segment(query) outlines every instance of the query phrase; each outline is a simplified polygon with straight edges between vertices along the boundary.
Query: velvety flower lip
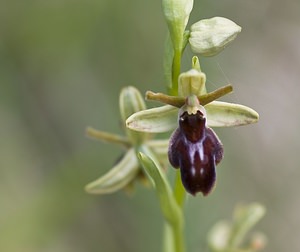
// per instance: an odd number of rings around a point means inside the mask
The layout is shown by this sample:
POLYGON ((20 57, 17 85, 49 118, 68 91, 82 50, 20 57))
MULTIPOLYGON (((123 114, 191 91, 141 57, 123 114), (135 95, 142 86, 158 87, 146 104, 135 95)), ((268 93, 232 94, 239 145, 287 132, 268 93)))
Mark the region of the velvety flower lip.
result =
POLYGON ((214 187, 216 179, 216 166, 221 160, 223 156, 223 148, 221 143, 214 131, 206 126, 206 119, 201 111, 197 110, 196 114, 189 114, 185 111, 181 114, 179 114, 179 128, 176 129, 172 135, 170 141, 168 154, 170 163, 174 168, 180 168, 182 182, 186 190, 193 195, 199 192, 203 192, 203 195, 207 195, 214 187))

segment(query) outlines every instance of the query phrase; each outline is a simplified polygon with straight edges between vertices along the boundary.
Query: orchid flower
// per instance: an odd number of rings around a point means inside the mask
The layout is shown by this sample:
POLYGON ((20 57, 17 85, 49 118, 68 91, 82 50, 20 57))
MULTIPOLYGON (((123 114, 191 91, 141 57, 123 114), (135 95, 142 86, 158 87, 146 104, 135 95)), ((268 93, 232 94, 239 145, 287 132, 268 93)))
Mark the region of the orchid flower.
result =
MULTIPOLYGON (((126 152, 118 162, 105 174, 101 176, 96 180, 88 184, 85 188, 87 192, 94 194, 106 194, 115 192, 121 189, 130 187, 136 178, 145 178, 139 161, 136 154, 141 151, 147 153, 152 159, 157 160, 157 164, 165 166, 167 159, 168 140, 158 140, 150 139, 154 134, 140 133, 126 128, 126 136, 122 136, 98 130, 88 127, 86 132, 89 137, 105 142, 117 144, 125 148, 126 152)), ((140 93, 136 88, 130 86, 122 89, 119 101, 122 123, 125 127, 125 121, 127 117, 133 113, 146 109, 144 101, 140 93)))
POLYGON ((170 163, 174 168, 180 168, 182 182, 186 190, 193 195, 201 191, 205 196, 213 189, 216 179, 216 171, 215 167, 221 160, 223 156, 223 147, 218 137, 210 127, 227 127, 244 125, 257 122, 259 117, 257 113, 252 109, 243 105, 236 104, 218 101, 216 99, 232 91, 232 86, 229 85, 207 94, 205 85, 206 77, 204 73, 200 70, 199 60, 195 57, 193 59, 193 69, 179 76, 178 96, 168 96, 163 94, 150 92, 146 93, 146 98, 163 102, 169 104, 164 106, 141 111, 130 116, 126 121, 127 127, 132 130, 149 133, 156 133, 169 131, 175 129, 171 137, 168 154, 170 163))

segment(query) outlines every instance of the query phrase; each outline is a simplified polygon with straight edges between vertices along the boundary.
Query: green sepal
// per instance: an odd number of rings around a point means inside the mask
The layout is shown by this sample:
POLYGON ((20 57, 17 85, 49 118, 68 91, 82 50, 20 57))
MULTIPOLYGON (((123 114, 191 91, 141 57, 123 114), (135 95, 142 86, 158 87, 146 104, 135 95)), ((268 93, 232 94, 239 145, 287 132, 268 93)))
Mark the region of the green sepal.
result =
POLYGON ((131 182, 137 175, 139 171, 139 164, 135 152, 134 148, 130 148, 126 153, 124 157, 111 169, 107 173, 96 180, 86 185, 85 189, 88 193, 95 194, 107 194, 115 192, 123 188, 131 182))
POLYGON ((209 127, 225 127, 240 126, 255 123, 259 120, 259 116, 256 111, 246 106, 238 104, 223 102, 218 101, 214 101, 204 106, 206 110, 207 116, 207 123, 209 127))
POLYGON ((126 121, 126 125, 129 129, 143 132, 156 133, 167 132, 172 130, 176 128, 177 126, 178 108, 168 105, 159 107, 153 108, 138 112, 130 116, 126 121))
POLYGON ((131 144, 128 138, 114 134, 99 130, 97 130, 91 127, 87 127, 86 130, 86 135, 91 138, 97 140, 108 143, 112 143, 125 146, 127 148, 131 146, 131 144))
MULTIPOLYGON (((225 127, 240 126, 255 123, 258 121, 259 117, 258 113, 252 109, 246 106, 238 104, 216 101, 214 101, 204 106, 207 116, 207 125, 210 127, 225 127)), ((177 118, 178 120, 178 108, 168 105, 164 106, 150 109, 138 112, 129 117, 126 122, 127 127, 133 130, 152 133, 158 133, 167 132, 175 129, 178 125, 177 118)))

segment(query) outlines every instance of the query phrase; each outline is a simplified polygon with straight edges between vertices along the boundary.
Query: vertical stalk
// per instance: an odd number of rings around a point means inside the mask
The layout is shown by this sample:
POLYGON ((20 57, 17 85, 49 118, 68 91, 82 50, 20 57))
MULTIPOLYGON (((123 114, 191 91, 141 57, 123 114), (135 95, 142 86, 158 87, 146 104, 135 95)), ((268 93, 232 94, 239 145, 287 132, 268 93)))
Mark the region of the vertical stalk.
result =
MULTIPOLYGON (((175 252, 185 252, 185 246, 183 230, 183 222, 179 222, 174 225, 173 228, 173 235, 175 239, 174 243, 175 245, 175 252)), ((183 217, 180 219, 183 220, 183 217)))
MULTIPOLYGON (((181 182, 180 175, 177 171, 176 178, 173 193, 174 198, 179 208, 179 216, 171 222, 166 220, 164 228, 164 252, 185 252, 184 225, 184 217, 182 209, 185 197, 185 192, 181 182)), ((181 68, 181 61, 183 45, 184 44, 186 45, 186 41, 184 42, 183 34, 177 30, 175 33, 172 26, 175 24, 172 24, 170 31, 172 39, 168 38, 165 49, 165 76, 172 77, 167 79, 171 82, 171 86, 168 91, 169 95, 176 96, 178 95, 178 79, 180 74, 181 68)))
POLYGON ((174 238, 172 229, 173 230, 169 223, 166 221, 164 222, 163 239, 163 252, 171 252, 175 251, 175 245, 173 241, 174 241, 175 237, 174 238))
POLYGON ((170 95, 174 95, 174 96, 178 95, 178 78, 180 74, 181 62, 181 58, 182 50, 180 49, 175 49, 174 52, 174 54, 172 66, 172 87, 170 91, 170 95))
POLYGON ((181 181, 181 179, 180 170, 178 169, 176 173, 175 183, 174 187, 174 191, 173 191, 175 199, 181 211, 181 217, 176 224, 176 227, 174 224, 173 230, 175 242, 174 244, 178 249, 174 251, 183 252, 185 251, 185 244, 184 225, 184 218, 183 209, 185 198, 186 193, 181 181))
MULTIPOLYGON (((180 217, 174 223, 170 223, 166 222, 164 229, 164 240, 165 238, 164 247, 164 252, 186 252, 185 246, 184 227, 184 217, 182 208, 184 203, 185 195, 185 191, 182 184, 180 176, 180 171, 178 170, 176 174, 176 177, 173 194, 176 201, 180 209, 180 217)), ((174 96, 178 96, 178 79, 180 74, 181 66, 182 46, 180 46, 180 49, 174 49, 174 52, 172 66, 172 85, 170 91, 169 89, 169 94, 174 96)))
POLYGON ((163 251, 166 252, 186 252, 185 245, 183 230, 183 216, 177 220, 176 223, 170 223, 166 221, 165 220, 164 229, 164 238, 163 251))

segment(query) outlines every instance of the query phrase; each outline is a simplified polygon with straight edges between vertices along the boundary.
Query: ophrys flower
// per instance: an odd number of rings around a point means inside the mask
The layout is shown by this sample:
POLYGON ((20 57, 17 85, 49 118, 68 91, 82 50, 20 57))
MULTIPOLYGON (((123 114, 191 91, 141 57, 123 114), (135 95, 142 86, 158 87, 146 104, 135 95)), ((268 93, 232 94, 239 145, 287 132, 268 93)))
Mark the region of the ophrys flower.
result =
POLYGON ((257 122, 259 117, 257 113, 252 109, 242 105, 217 101, 214 100, 232 91, 232 86, 226 86, 210 93, 206 92, 205 82, 206 78, 204 73, 197 69, 197 58, 193 58, 193 63, 195 67, 191 70, 180 75, 179 80, 179 89, 181 96, 170 96, 148 92, 145 96, 151 99, 160 101, 171 105, 164 106, 138 112, 130 116, 126 121, 127 127, 136 131, 157 133, 173 130, 177 128, 171 137, 169 151, 169 160, 172 166, 176 168, 180 167, 182 182, 188 192, 194 195, 198 192, 202 192, 205 196, 210 192, 214 185, 216 176, 215 165, 221 161, 223 154, 222 144, 214 132, 210 127, 224 127, 244 125, 257 122))
MULTIPOLYGON (((168 140, 151 140, 151 134, 133 131, 127 128, 126 129, 126 136, 121 136, 93 129, 94 128, 87 128, 87 136, 106 142, 118 144, 125 148, 126 152, 122 157, 108 172, 86 186, 86 191, 95 194, 103 194, 112 193, 130 185, 136 178, 143 177, 143 172, 140 168, 140 164, 137 157, 137 153, 142 150, 152 157, 156 161, 165 164, 167 161, 167 156, 168 140)), ((127 117, 136 112, 146 109, 144 101, 140 93, 136 88, 130 86, 122 89, 119 101, 122 123, 125 127, 125 121, 127 117)))

